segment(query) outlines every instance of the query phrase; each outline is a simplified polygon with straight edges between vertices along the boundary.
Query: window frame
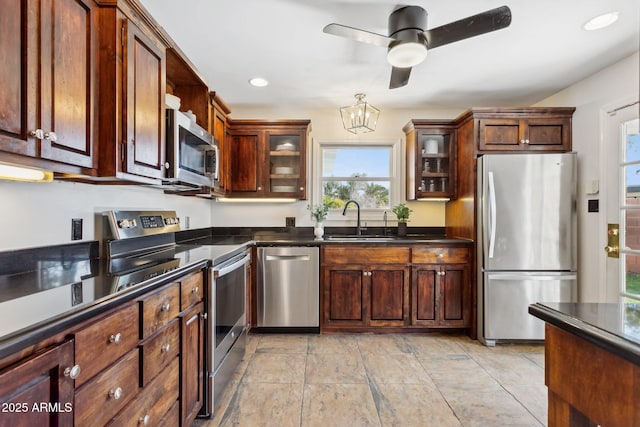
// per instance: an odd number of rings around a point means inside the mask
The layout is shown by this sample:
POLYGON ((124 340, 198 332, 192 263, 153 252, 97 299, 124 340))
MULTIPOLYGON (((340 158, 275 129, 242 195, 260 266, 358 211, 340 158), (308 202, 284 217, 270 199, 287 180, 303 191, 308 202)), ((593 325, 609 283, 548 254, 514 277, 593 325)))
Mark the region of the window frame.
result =
MULTIPOLYGON (((337 148, 341 147, 350 148, 372 148, 389 147, 390 151, 389 202, 389 209, 377 208, 361 208, 361 221, 382 220, 384 211, 390 211, 393 206, 404 201, 404 184, 402 139, 383 139, 359 141, 346 140, 312 140, 312 187, 310 205, 317 205, 322 203, 322 166, 322 148, 337 148)), ((351 222, 351 218, 344 218, 340 209, 330 209, 325 222, 342 222, 347 221, 351 222)), ((370 179, 362 178, 368 181, 370 179)))

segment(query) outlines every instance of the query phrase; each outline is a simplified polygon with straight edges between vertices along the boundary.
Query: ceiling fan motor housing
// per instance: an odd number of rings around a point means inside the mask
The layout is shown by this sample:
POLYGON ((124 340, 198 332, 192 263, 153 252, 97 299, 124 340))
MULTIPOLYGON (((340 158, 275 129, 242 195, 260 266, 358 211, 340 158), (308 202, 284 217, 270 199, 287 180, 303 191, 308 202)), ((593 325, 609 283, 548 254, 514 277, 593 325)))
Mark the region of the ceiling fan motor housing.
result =
POLYGON ((401 42, 417 42, 421 43, 425 42, 424 38, 420 35, 427 29, 427 14, 426 10, 418 6, 406 6, 396 10, 389 15, 388 24, 389 37, 393 38, 401 42))

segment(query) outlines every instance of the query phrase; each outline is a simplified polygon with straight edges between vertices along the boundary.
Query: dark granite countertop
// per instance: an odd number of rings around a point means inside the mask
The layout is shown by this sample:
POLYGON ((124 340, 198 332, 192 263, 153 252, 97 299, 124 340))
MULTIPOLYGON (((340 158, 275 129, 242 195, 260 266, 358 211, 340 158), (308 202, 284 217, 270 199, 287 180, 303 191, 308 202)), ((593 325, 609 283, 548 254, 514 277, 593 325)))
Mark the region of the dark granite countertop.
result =
POLYGON ((640 303, 537 303, 529 306, 529 313, 561 329, 576 335, 617 355, 640 366, 640 303))

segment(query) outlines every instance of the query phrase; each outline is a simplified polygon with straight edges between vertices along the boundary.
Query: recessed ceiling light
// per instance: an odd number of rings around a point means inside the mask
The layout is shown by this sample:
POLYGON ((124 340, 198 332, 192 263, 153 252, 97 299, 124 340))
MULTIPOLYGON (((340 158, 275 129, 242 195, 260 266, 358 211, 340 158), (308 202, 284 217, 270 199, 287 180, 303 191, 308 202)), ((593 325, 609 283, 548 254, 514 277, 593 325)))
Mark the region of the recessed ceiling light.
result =
POLYGON ((252 86, 257 87, 264 87, 268 85, 270 83, 265 79, 260 77, 257 77, 250 79, 249 82, 252 86))
POLYGON ((619 15, 618 12, 610 12, 595 17, 586 22, 583 26, 584 30, 591 31, 601 29, 611 25, 618 20, 619 15))

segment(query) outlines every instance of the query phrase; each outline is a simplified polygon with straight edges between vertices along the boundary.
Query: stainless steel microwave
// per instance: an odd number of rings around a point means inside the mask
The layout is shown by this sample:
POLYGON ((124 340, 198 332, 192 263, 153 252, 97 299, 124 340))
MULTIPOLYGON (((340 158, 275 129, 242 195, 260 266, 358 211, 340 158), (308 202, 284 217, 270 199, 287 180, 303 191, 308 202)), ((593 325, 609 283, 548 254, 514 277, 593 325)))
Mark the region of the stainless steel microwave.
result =
POLYGON ((166 109, 167 157, 167 178, 170 185, 183 187, 186 189, 205 186, 217 189, 219 178, 219 167, 220 161, 218 144, 211 134, 191 120, 191 118, 184 113, 174 109, 166 109))

